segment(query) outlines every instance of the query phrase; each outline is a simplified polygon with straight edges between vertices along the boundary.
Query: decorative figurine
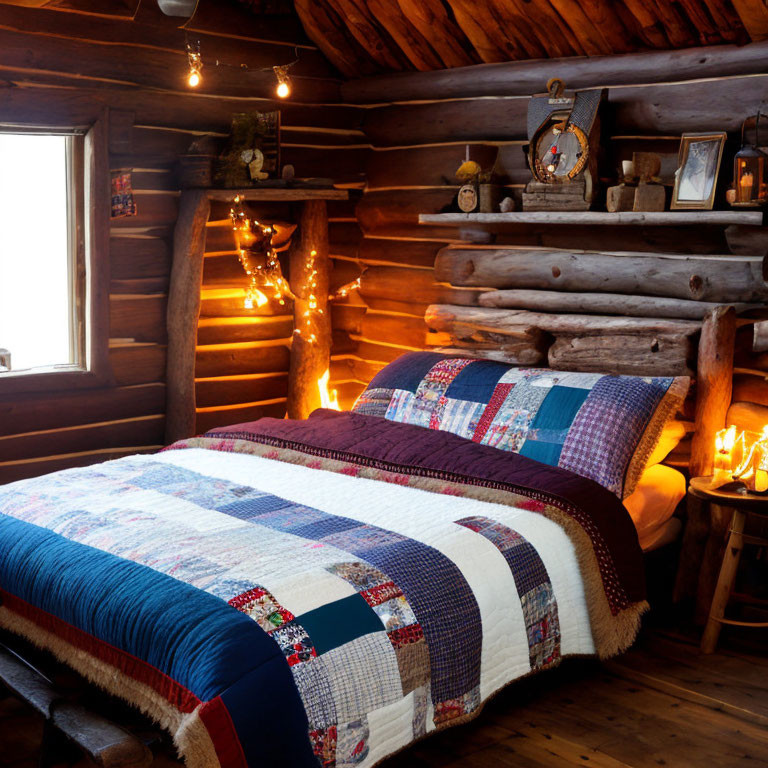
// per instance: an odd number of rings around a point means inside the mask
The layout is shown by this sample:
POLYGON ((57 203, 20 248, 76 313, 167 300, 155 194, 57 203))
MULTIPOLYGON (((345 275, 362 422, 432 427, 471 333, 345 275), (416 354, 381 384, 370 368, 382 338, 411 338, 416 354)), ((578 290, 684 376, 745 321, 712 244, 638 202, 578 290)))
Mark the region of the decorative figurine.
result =
POLYGON ((582 91, 568 97, 563 96, 565 85, 561 79, 552 79, 547 84, 548 95, 533 97, 529 103, 527 124, 529 144, 528 160, 534 179, 529 182, 523 195, 523 209, 529 211, 568 210, 588 210, 595 195, 597 159, 596 146, 599 136, 598 108, 604 96, 605 90, 582 91))

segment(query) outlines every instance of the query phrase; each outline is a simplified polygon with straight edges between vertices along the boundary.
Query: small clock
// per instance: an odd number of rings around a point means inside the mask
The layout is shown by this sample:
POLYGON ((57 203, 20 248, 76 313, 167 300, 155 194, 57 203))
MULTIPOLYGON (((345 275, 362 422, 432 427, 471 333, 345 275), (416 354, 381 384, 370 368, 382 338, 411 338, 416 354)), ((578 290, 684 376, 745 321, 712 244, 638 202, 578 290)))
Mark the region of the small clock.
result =
POLYGON ((523 195, 523 210, 588 210, 594 195, 593 181, 596 177, 596 145, 599 133, 598 108, 604 96, 603 90, 581 91, 571 96, 564 96, 565 84, 562 80, 554 78, 547 83, 547 95, 533 97, 529 103, 527 125, 529 144, 528 159, 533 178, 523 195))
POLYGON ((572 179, 585 168, 589 152, 589 146, 587 138, 583 131, 576 126, 561 120, 553 123, 539 134, 534 150, 534 174, 538 180, 544 183, 560 182, 572 179))

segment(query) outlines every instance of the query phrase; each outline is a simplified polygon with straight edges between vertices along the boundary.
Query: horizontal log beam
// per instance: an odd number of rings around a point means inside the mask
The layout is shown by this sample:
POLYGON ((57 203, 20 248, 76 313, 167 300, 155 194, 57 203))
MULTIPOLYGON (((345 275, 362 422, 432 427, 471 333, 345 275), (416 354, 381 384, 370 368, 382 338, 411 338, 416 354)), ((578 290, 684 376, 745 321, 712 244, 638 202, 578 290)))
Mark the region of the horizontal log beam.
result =
POLYGON ((150 342, 163 343, 167 342, 166 321, 167 299, 165 295, 114 295, 110 296, 110 313, 109 317, 111 338, 128 339, 139 342, 150 342))
POLYGON ((109 354, 115 384, 119 386, 125 386, 165 381, 166 373, 166 349, 164 345, 149 343, 128 343, 110 347, 109 354))
POLYGON ((287 372, 289 368, 290 351, 289 349, 291 338, 278 341, 207 345, 196 347, 195 377, 200 378, 257 373, 287 372))
POLYGON ((198 324, 198 344, 202 346, 238 342, 258 341, 272 339, 280 339, 289 337, 293 330, 293 315, 286 315, 261 316, 201 317, 198 324))
POLYGON ((755 372, 760 375, 742 373, 743 369, 736 368, 734 371, 733 390, 732 397, 735 402, 750 402, 764 406, 768 406, 768 373, 764 372, 755 372))
POLYGON ((498 249, 449 247, 439 251, 435 266, 436 280, 460 286, 483 286, 501 288, 553 289, 560 291, 619 293, 633 295, 653 295, 716 302, 752 302, 764 300, 768 295, 768 287, 763 281, 760 257, 712 256, 691 256, 672 254, 652 254, 498 249))
MULTIPOLYGON (((610 88, 605 109, 609 135, 676 135, 688 131, 739 131, 743 118, 743 94, 746 89, 757 103, 768 96, 768 75, 757 75, 661 85, 621 86, 610 88), (706 102, 706 110, 699 106, 706 102)), ((400 147, 447 142, 475 142, 525 140, 528 98, 523 96, 507 96, 481 100, 472 98, 459 100, 420 102, 370 108, 365 115, 363 129, 370 142, 376 147, 400 147)))
MULTIPOLYGON (((153 88, 179 93, 186 89, 187 57, 180 45, 176 51, 121 46, 119 61, 113 55, 114 47, 113 43, 31 34, 0 29, 0 66, 70 74, 82 80, 86 85, 97 84, 153 88)), ((197 90, 198 94, 271 98, 274 92, 274 76, 272 72, 255 71, 249 72, 216 66, 208 67, 197 90)), ((331 78, 291 77, 295 102, 318 104, 339 102, 339 83, 331 78)))
POLYGON ((249 403, 233 406, 228 406, 209 408, 198 408, 196 412, 196 434, 200 434, 212 429, 252 421, 266 417, 282 418, 286 411, 286 397, 260 402, 249 403))
POLYGON ((494 342, 485 346, 479 345, 474 342, 467 343, 454 338, 448 346, 436 346, 431 350, 445 355, 492 360, 514 365, 535 366, 544 364, 546 360, 546 353, 539 350, 533 345, 523 342, 508 343, 494 342))
POLYGON ((569 88, 580 89, 637 84, 670 82, 764 72, 768 43, 763 41, 742 46, 731 45, 583 58, 572 57, 534 61, 514 61, 425 72, 385 75, 347 81, 342 87, 342 100, 352 103, 373 103, 498 96, 525 96, 542 92, 547 81, 554 76, 566 80, 569 88))
POLYGON ((40 431, 76 426, 85 423, 130 418, 163 413, 165 409, 165 384, 152 383, 131 386, 79 391, 60 391, 41 394, 24 394, 0 399, 0 436, 13 435, 29 431, 30 424, 40 431))
POLYGON ((654 335, 629 335, 617 334, 609 336, 559 336, 548 350, 548 366, 557 370, 589 372, 608 372, 621 375, 658 376, 693 375, 689 364, 695 354, 689 336, 662 333, 654 335))
POLYGON ((127 419, 97 423, 88 423, 76 426, 49 430, 29 432, 0 438, 0 462, 39 457, 70 452, 78 452, 108 448, 119 448, 126 445, 151 445, 163 442, 165 416, 160 414, 127 419))
MULTIPOLYGON (((0 8, 0 29, 31 34, 41 37, 41 45, 45 45, 45 39, 70 39, 83 43, 120 45, 130 49, 164 52, 179 57, 185 53, 179 43, 178 20, 158 14, 150 20, 114 17, 110 18, 92 14, 64 13, 55 8, 27 8, 3 4, 0 8)), ((258 18, 255 14, 240 13, 237 27, 240 39, 214 32, 210 32, 193 21, 184 27, 194 33, 209 60, 234 61, 247 65, 251 69, 258 69, 289 61, 294 49, 286 45, 285 30, 280 27, 287 19, 278 19, 270 26, 268 36, 260 35, 257 40, 247 38, 248 21, 258 18)), ((299 75, 336 78, 336 73, 316 50, 304 47, 299 61, 294 68, 299 75)), ((300 41, 304 36, 298 33, 295 40, 300 41)))
MULTIPOLYGON (((605 293, 575 293, 518 289, 509 289, 488 292, 480 295, 478 302, 484 307, 527 309, 541 312, 602 314, 641 317, 657 317, 701 320, 718 304, 713 302, 695 301, 673 298, 605 293)), ((748 304, 742 303, 736 305, 737 311, 760 308, 762 304, 748 304)))
POLYGON ((425 318, 427 326, 434 330, 450 332, 453 327, 458 324, 513 336, 534 329, 557 335, 638 335, 669 334, 688 336, 700 330, 702 324, 694 321, 663 318, 642 318, 593 315, 558 315, 516 310, 509 310, 481 307, 466 307, 451 305, 430 305, 425 318))
POLYGON ((3 122, 24 123, 58 127, 88 127, 102 106, 135 111, 137 124, 170 127, 188 130, 228 133, 231 126, 232 114, 240 111, 280 109, 282 125, 320 128, 347 129, 359 127, 364 109, 348 106, 326 106, 322 109, 294 103, 288 104, 256 97, 246 99, 222 97, 213 98, 189 92, 173 93, 150 89, 105 87, 90 85, 77 78, 69 80, 58 75, 42 74, 22 68, 18 70, 1 70, 0 76, 14 87, 0 88, 0 106, 3 122))
POLYGON ((250 374, 196 379, 195 384, 197 407, 202 408, 224 406, 262 401, 278 398, 286 398, 288 389, 288 377, 286 373, 265 373, 263 374, 250 374))

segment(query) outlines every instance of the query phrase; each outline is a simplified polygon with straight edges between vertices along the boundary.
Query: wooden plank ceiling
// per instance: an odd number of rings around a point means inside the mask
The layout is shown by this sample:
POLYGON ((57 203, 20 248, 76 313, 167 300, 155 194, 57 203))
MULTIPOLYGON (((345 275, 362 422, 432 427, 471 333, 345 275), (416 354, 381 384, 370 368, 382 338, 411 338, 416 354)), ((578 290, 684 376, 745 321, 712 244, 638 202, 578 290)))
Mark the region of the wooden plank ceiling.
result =
POLYGON ((760 0, 295 0, 295 7, 310 38, 342 73, 350 78, 388 72, 440 69, 486 63, 543 58, 602 55, 730 43, 741 44, 768 38, 768 7, 760 0))

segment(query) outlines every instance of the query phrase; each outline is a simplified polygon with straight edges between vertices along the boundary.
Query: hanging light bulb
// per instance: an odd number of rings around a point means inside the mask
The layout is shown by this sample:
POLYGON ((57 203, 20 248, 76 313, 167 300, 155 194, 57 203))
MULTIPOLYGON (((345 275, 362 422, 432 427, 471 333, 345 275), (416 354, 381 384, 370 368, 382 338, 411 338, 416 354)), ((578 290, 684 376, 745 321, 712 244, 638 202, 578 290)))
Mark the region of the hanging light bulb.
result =
POLYGON ((283 100, 291 94, 290 79, 288 75, 288 71, 291 65, 283 65, 281 66, 274 66, 273 69, 277 80, 276 95, 283 100))
POLYGON ((200 48, 199 40, 196 44, 187 43, 188 66, 189 70, 187 81, 188 85, 193 88, 197 87, 202 81, 201 72, 203 65, 200 48))

